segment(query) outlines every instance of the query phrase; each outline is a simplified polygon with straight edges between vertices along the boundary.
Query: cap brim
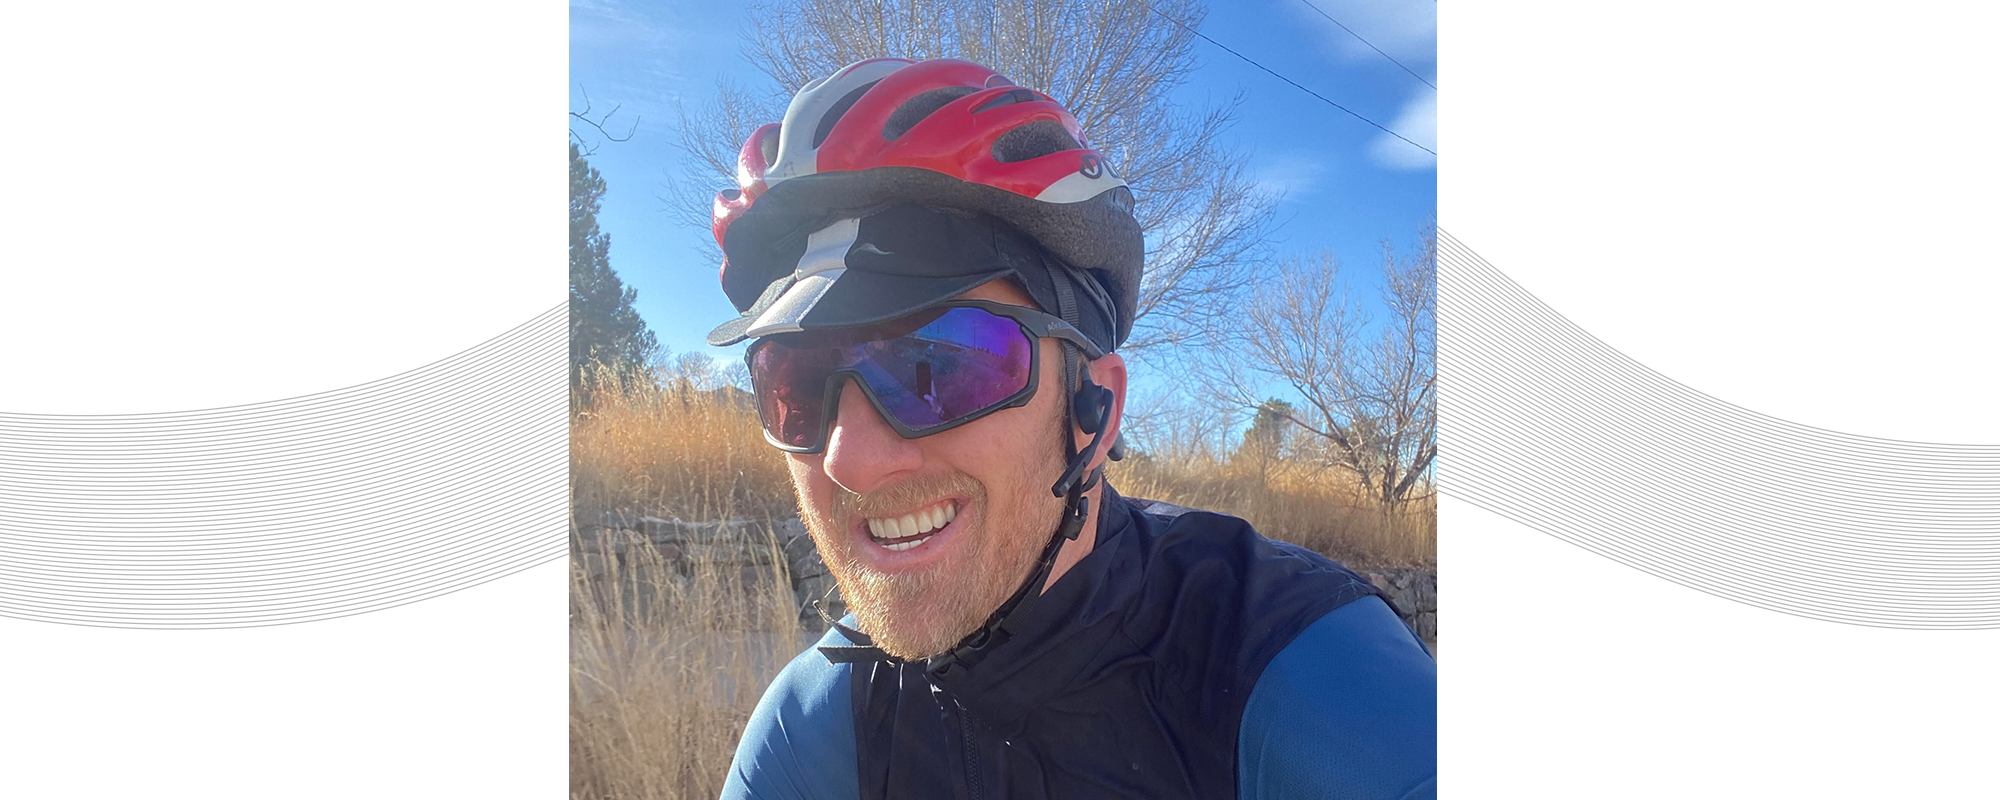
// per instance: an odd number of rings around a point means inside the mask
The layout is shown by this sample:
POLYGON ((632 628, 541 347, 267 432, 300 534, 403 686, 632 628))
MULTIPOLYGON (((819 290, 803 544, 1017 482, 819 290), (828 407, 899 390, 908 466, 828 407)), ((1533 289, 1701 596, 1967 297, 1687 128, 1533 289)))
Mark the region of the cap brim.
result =
POLYGON ((795 282, 767 306, 756 308, 711 330, 706 340, 713 346, 728 346, 753 337, 875 324, 910 314, 952 298, 996 278, 1013 273, 1009 270, 945 277, 915 277, 845 269, 820 273, 795 282))

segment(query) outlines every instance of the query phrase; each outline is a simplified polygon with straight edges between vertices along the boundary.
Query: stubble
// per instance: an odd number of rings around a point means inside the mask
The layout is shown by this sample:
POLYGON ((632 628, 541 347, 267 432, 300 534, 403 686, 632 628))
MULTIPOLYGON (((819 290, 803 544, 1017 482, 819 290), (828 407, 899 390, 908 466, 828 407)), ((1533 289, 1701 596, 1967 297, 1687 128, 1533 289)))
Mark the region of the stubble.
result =
POLYGON ((1013 497, 994 497, 984 483, 961 471, 922 476, 860 496, 835 485, 832 499, 818 508, 799 490, 801 514, 859 627, 886 653, 911 662, 944 652, 978 628, 1022 584, 1059 521, 1061 501, 1046 490, 1062 467, 1060 429, 1054 437, 1040 437, 1051 445, 1014 465, 1008 478, 1013 497), (918 569, 889 573, 872 568, 859 554, 860 548, 875 546, 858 540, 845 527, 856 516, 879 516, 903 512, 920 503, 957 494, 969 499, 954 522, 947 558, 918 569))

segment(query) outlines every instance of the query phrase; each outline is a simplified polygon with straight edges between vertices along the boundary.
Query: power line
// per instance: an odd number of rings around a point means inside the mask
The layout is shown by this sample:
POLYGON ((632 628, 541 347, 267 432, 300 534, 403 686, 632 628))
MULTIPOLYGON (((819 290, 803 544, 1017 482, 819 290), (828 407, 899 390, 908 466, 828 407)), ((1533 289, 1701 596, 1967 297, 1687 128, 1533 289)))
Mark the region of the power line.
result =
POLYGON ((1160 11, 1149 4, 1145 4, 1150 10, 1185 30, 1215 46, 1343 112, 1436 157, 1436 151, 1415 142, 1400 134, 1373 121, 1278 73, 1218 42, 1175 18, 1160 11))
POLYGON ((1349 28, 1332 17, 1308 0, 1300 0, 1306 5, 1366 45, 1385 58, 1403 69, 1421 82, 1435 90, 1437 87, 1429 81, 1371 43, 1349 28))

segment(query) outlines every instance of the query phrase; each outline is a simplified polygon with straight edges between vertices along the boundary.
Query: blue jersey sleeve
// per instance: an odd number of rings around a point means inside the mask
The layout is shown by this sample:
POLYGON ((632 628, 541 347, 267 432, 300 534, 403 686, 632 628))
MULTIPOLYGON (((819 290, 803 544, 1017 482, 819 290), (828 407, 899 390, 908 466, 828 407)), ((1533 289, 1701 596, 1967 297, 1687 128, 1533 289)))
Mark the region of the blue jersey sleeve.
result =
POLYGON ((1436 793, 1436 663, 1386 603, 1372 595, 1334 609, 1301 632, 1266 668, 1253 689, 1241 721, 1238 760, 1239 797, 1249 800, 1284 798, 1322 798, 1328 800, 1390 800, 1434 798, 1436 793))
MULTIPOLYGON (((725 800, 859 800, 857 756, 852 720, 850 664, 832 665, 813 647, 794 658, 778 675, 759 701, 746 725, 721 796, 725 800)), ((851 645, 833 628, 817 644, 851 645)))

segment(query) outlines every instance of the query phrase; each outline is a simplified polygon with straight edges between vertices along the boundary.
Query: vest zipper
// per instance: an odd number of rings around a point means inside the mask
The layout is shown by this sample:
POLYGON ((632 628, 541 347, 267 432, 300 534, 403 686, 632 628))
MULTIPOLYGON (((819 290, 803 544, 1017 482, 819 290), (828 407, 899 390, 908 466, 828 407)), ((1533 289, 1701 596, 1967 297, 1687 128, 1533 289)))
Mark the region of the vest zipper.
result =
POLYGON ((969 800, 981 800, 982 793, 972 718, 970 714, 962 705, 958 705, 959 716, 962 724, 963 742, 965 757, 965 766, 969 800))

